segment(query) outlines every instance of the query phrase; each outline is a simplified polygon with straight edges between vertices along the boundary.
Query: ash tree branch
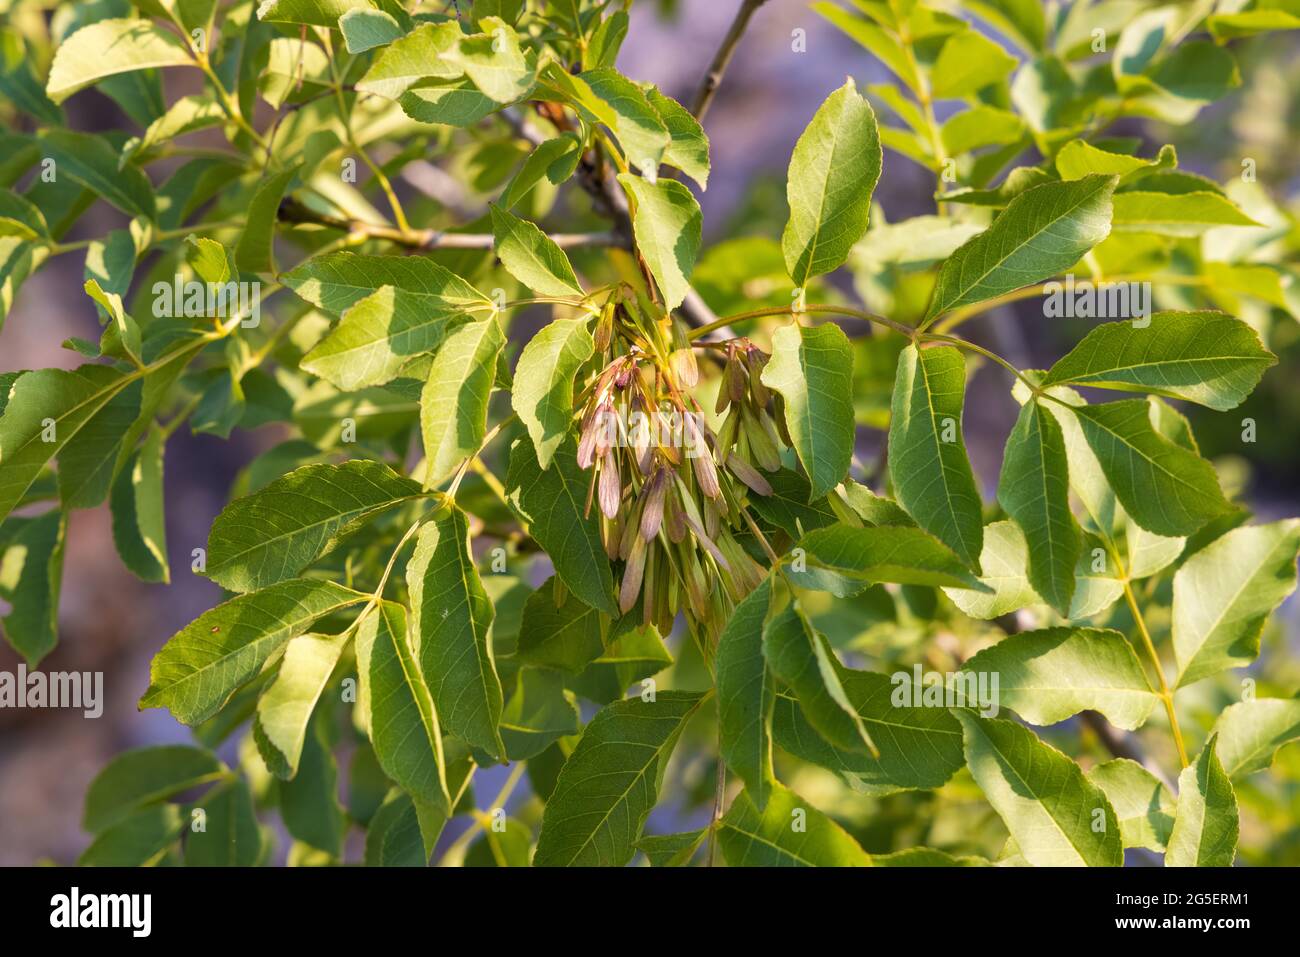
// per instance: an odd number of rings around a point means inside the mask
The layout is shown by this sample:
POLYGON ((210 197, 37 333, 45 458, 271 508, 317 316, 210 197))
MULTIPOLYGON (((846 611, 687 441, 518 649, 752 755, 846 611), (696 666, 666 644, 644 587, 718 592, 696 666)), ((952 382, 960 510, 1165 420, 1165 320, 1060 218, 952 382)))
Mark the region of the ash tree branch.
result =
POLYGON ((729 29, 711 63, 702 81, 692 107, 692 113, 702 122, 714 98, 737 47, 752 17, 767 0, 743 0, 729 29))
MULTIPOLYGON (((317 213, 296 201, 289 199, 281 203, 278 217, 281 222, 318 225, 374 239, 386 240, 413 249, 489 249, 494 247, 494 237, 490 234, 453 233, 442 230, 424 229, 404 231, 393 227, 372 224, 353 219, 344 219, 317 213)), ((583 233, 555 233, 547 235, 561 248, 571 248, 585 246, 621 246, 627 244, 620 236, 611 231, 583 233)))

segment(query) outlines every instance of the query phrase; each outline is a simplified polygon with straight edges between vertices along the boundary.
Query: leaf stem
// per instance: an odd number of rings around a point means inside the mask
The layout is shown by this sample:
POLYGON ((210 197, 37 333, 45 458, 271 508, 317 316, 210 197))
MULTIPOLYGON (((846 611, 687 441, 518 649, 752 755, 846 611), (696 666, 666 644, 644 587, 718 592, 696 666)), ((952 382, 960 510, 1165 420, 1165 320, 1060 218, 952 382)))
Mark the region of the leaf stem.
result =
POLYGON ((702 122, 712 102, 750 20, 756 12, 767 0, 743 0, 728 31, 714 56, 697 92, 691 111, 697 119, 702 122))
MULTIPOLYGON (((804 305, 798 312, 803 313, 842 315, 881 325, 909 338, 915 338, 916 330, 911 327, 892 319, 846 306, 823 304, 804 305)), ((725 326, 752 319, 771 316, 793 315, 794 311, 789 307, 768 307, 726 316, 690 330, 687 335, 688 340, 693 341, 725 326)))
POLYGON ((1123 581, 1123 588, 1126 600, 1158 680, 1160 690, 1159 694, 1163 702, 1171 727, 1172 734, 1178 753, 1181 767, 1186 768, 1189 763, 1186 749, 1177 717, 1172 694, 1165 677, 1164 672, 1152 639, 1136 599, 1131 583, 1125 569, 1123 581))
MULTIPOLYGON (((970 319, 984 314, 1006 304, 1035 297, 1044 293, 1048 285, 1059 280, 1053 280, 1017 289, 984 301, 959 308, 918 326, 923 331, 933 324, 938 332, 948 332, 970 319)), ((1203 286, 1211 284, 1208 277, 1152 273, 1109 276, 1104 281, 1110 283, 1150 282, 1156 285, 1203 286)))

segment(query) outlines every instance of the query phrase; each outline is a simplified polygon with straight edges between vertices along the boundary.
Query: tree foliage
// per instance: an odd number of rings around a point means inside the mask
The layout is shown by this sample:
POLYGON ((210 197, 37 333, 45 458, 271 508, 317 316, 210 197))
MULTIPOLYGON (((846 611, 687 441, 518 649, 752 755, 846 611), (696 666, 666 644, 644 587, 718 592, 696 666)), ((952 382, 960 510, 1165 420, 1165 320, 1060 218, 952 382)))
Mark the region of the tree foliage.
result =
POLYGON ((700 104, 690 108, 616 69, 631 4, 596 0, 413 4, 389 0, 104 0, 10 21, 3 27, 0 309, 10 311, 30 275, 58 257, 84 258, 86 292, 103 329, 97 341, 69 340, 80 366, 0 375, 0 533, 5 636, 33 667, 55 647, 64 535, 71 512, 107 503, 123 565, 147 583, 204 574, 228 593, 158 652, 139 701, 193 728, 195 744, 126 752, 99 774, 86 800, 87 863, 255 864, 276 859, 269 814, 282 819, 293 864, 341 862, 349 830, 364 829, 365 864, 672 865, 1123 864, 1127 848, 1166 852, 1169 865, 1231 865, 1240 833, 1237 789, 1300 732, 1291 686, 1229 706, 1234 671, 1254 663, 1271 614, 1296 585, 1297 520, 1254 521, 1200 449, 1176 401, 1231 415, 1267 374, 1276 326, 1295 321, 1294 222, 1253 179, 1223 184, 1179 167, 1175 149, 1108 132, 1124 117, 1182 126, 1239 85, 1238 47, 1256 34, 1300 25, 1285 4, 812 3, 894 82, 829 90, 788 157, 785 224, 707 247, 698 196, 714 173, 700 104), (1158 310, 1099 316, 1046 370, 1023 369, 956 331, 970 319, 1066 280, 1147 283, 1158 310), (167 440, 180 428, 222 436, 266 427, 274 442, 242 472, 205 543, 169 557, 162 480, 167 440), (1021 405, 993 494, 973 471, 964 439, 967 385, 986 368, 1021 405), (934 175, 935 213, 888 224, 872 190, 906 162, 934 175), (66 125, 72 97, 116 103, 121 127, 92 135, 66 125), (653 808, 712 805, 705 829, 651 834, 653 808), (95 201, 118 210, 121 228, 87 241, 66 237, 95 201), (850 304, 822 276, 849 271, 866 307, 850 304), (436 199, 411 189, 435 165, 436 199), (232 766, 214 756, 227 738, 241 741, 232 766))

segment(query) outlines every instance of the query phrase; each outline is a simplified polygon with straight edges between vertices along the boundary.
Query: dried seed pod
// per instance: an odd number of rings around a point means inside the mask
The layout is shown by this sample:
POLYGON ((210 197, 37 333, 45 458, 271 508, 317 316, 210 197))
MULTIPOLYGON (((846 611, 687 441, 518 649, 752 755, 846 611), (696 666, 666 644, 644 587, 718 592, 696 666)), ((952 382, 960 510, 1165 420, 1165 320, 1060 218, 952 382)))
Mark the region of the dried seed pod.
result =
POLYGON ((657 580, 658 568, 664 563, 658 555, 658 550, 653 542, 648 541, 646 549, 645 569, 642 578, 642 624, 649 624, 652 619, 658 584, 657 580))
POLYGON ((717 435, 715 446, 716 456, 719 464, 725 465, 727 456, 735 441, 739 431, 742 406, 732 405, 717 435))
POLYGON ((698 384, 699 376, 698 366, 694 352, 690 347, 677 349, 669 355, 669 362, 678 383, 683 388, 692 389, 698 384))
POLYGON ((642 490, 641 496, 643 503, 640 525, 640 536, 650 542, 657 535, 664 516, 665 495, 667 487, 667 472, 661 468, 653 474, 642 490))
POLYGON ((578 466, 584 470, 591 467, 594 460, 598 427, 595 414, 589 414, 584 421, 580 435, 576 457, 578 466))
POLYGON ((687 530, 679 497, 681 492, 675 487, 667 491, 665 498, 665 518, 669 540, 675 544, 681 542, 685 537, 687 530))
POLYGON ((614 320, 617 307, 617 303, 612 299, 602 308, 593 337, 595 352, 602 353, 608 349, 613 337, 614 320))
POLYGON ((773 410, 774 414, 773 416, 779 435, 783 444, 787 447, 793 447, 794 444, 789 433, 786 421, 784 401, 779 394, 774 397, 773 410))
POLYGON ((746 438, 755 459, 760 467, 767 471, 772 472, 779 470, 781 466, 779 452, 775 444, 753 415, 746 410, 746 414, 741 417, 746 438))
POLYGON ((647 555, 647 543, 638 537, 634 541, 624 571, 619 597, 619 604, 621 612, 626 613, 635 605, 641 586, 647 555))
POLYGON ((763 496, 770 496, 773 490, 769 482, 751 465, 739 456, 733 456, 729 458, 727 466, 729 471, 754 492, 763 496))
POLYGON ((598 498, 601 511, 608 518, 612 518, 617 514, 621 498, 621 486, 617 461, 612 451, 607 451, 601 461, 598 494, 598 498))
POLYGON ((771 396, 771 391, 761 382, 761 374, 770 356, 751 345, 746 352, 745 360, 750 374, 750 391, 755 402, 760 408, 766 406, 771 396))
POLYGON ((715 500, 705 500, 703 507, 704 528, 710 538, 716 538, 722 526, 722 515, 715 500))
POLYGON ((631 552, 634 542, 639 536, 639 532, 641 501, 638 499, 627 514, 622 519, 622 529, 619 541, 618 556, 621 560, 626 561, 631 552))
POLYGON ((607 556, 612 560, 616 560, 619 556, 619 545, 623 532, 623 522, 622 517, 617 515, 612 519, 606 519, 601 515, 602 540, 607 556))
POLYGON ((684 430, 689 436, 689 448, 693 450, 692 465, 702 493, 709 498, 715 498, 721 494, 715 465, 702 432, 696 422, 696 416, 688 414, 684 416, 684 430))
POLYGON ((613 404, 610 400, 606 399, 597 406, 593 422, 595 437, 593 454, 594 458, 604 458, 613 446, 613 441, 617 433, 616 427, 617 419, 613 404))

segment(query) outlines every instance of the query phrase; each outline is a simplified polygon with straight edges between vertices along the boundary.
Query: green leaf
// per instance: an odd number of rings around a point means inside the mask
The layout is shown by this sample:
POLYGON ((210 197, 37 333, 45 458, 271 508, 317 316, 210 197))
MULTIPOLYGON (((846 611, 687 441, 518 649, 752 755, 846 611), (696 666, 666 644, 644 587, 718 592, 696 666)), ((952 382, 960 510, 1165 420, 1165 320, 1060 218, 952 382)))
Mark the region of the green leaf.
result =
POLYGON ((797 547, 803 550, 806 572, 786 566, 786 576, 801 587, 827 590, 840 597, 847 597, 861 591, 868 584, 885 582, 938 587, 945 586, 987 591, 950 549, 919 528, 909 527, 883 527, 855 528, 844 525, 835 525, 810 532, 799 540, 797 547))
POLYGON ((1198 236, 1214 226, 1258 226, 1262 225, 1237 208, 1231 201, 1216 193, 1206 191, 1177 194, 1154 192, 1129 191, 1115 194, 1113 223, 1116 231, 1136 231, 1176 237, 1198 236))
POLYGON ((801 609, 797 599, 784 598, 784 606, 769 612, 763 626, 762 639, 763 655, 772 673, 792 688, 808 721, 830 743, 849 752, 874 754, 878 751, 871 735, 858 712, 850 701, 841 681, 841 667, 825 638, 814 630, 801 609))
POLYGON ((1039 740, 1031 731, 1008 720, 982 718, 967 710, 953 710, 963 727, 966 759, 975 780, 1008 829, 1024 857, 1034 866, 1121 866, 1123 857, 1121 833, 1118 818, 1102 789, 1086 779, 1079 767, 1062 753, 1039 740))
POLYGON ((429 78, 452 80, 464 76, 463 68, 446 57, 447 53, 456 47, 463 37, 458 21, 451 20, 441 23, 424 23, 404 37, 393 42, 382 51, 356 85, 358 92, 373 93, 394 100, 419 81, 429 78))
POLYGON ((110 499, 114 542, 125 566, 144 582, 170 582, 164 515, 163 472, 165 439, 159 431, 153 430, 135 455, 127 460, 114 483, 110 499))
POLYGON ((107 19, 92 23, 79 29, 57 47, 45 91, 53 102, 61 103, 74 93, 109 76, 159 67, 197 66, 187 46, 177 36, 148 20, 136 19, 107 19))
POLYGON ((366 599, 366 595, 327 581, 299 579, 279 583, 261 591, 240 595, 209 610, 168 640, 151 662, 151 682, 140 702, 140 708, 167 707, 181 723, 193 726, 214 715, 239 687, 256 676, 269 658, 318 619, 366 599))
POLYGON ((1196 759, 1179 774, 1178 795, 1174 824, 1169 838, 1164 862, 1166 867, 1230 867, 1234 862, 1239 832, 1239 817, 1236 797, 1228 776, 1215 751, 1217 736, 1212 734, 1196 759))
POLYGON ((998 704, 1011 709, 1032 725, 1052 725, 1087 709, 1099 712, 1117 727, 1133 731, 1144 723, 1159 699, 1127 639, 1117 631, 1089 628, 1051 628, 1012 635, 973 656, 961 668, 971 675, 989 674, 998 676, 998 704))
POLYGON ((405 113, 420 122, 455 126, 465 128, 473 125, 500 108, 499 104, 484 94, 466 78, 446 81, 421 81, 422 84, 401 94, 399 104, 405 113))
POLYGON ((1300 737, 1300 699, 1276 699, 1252 698, 1227 707, 1220 714, 1214 726, 1214 732, 1218 738, 1217 752, 1227 775, 1231 778, 1243 777, 1268 768, 1272 764, 1276 751, 1284 745, 1300 737))
POLYGON ((1069 505, 1069 476, 1064 435, 1056 419, 1042 408, 1036 399, 1024 404, 1006 445, 998 489, 998 501, 1024 532, 1028 548, 1028 578, 1035 591, 1064 616, 1069 614, 1075 589, 1075 570, 1081 551, 1081 532, 1069 505))
POLYGON ((848 833, 830 818, 781 785, 776 784, 765 809, 759 811, 745 791, 740 792, 723 818, 718 833, 718 840, 727 863, 733 867, 862 867, 873 866, 871 858, 848 833))
POLYGON ((300 165, 294 165, 269 175, 262 180, 255 191, 247 209, 244 227, 235 249, 235 263, 243 271, 276 274, 277 270, 274 257, 273 245, 279 207, 290 184, 298 175, 300 165))
POLYGON ((981 562, 981 573, 977 581, 983 586, 982 590, 945 587, 944 592, 964 614, 976 619, 989 620, 1039 603, 1040 597, 1029 584, 1027 569, 1027 549, 1023 533, 1018 525, 1008 519, 985 525, 981 562))
POLYGON ((204 796, 200 805, 204 813, 204 827, 202 831, 192 829, 186 834, 184 851, 186 867, 251 867, 259 863, 263 848, 261 829, 255 814, 252 795, 248 783, 241 779, 216 789, 204 796))
POLYGON ((1004 80, 1019 66, 1017 59, 992 40, 973 29, 951 35, 945 42, 931 70, 932 95, 937 98, 959 98, 974 95, 986 87, 1004 80))
POLYGON ((605 651, 569 684, 578 694, 603 706, 621 698, 632 684, 653 676, 673 664, 674 658, 653 626, 638 625, 639 614, 635 608, 629 614, 615 624, 605 651))
POLYGON ((486 434, 488 407, 498 357, 505 345, 505 337, 495 315, 463 324, 450 332, 436 354, 421 393, 420 406, 421 431, 427 460, 426 485, 437 484, 450 475, 461 462, 478 452, 486 434))
POLYGON ((635 844, 636 849, 644 853, 653 867, 678 867, 688 865, 709 832, 707 828, 700 830, 667 835, 644 835, 635 844))
POLYGON ((772 765, 771 724, 775 696, 774 683, 763 656, 763 625, 771 598, 771 580, 767 578, 735 608, 718 638, 715 669, 719 714, 719 738, 721 754, 730 769, 740 776, 758 808, 764 808, 776 780, 772 765))
POLYGON ((364 619, 357 631, 356 648, 358 669, 370 703, 370 737, 377 760, 385 773, 416 799, 450 812, 450 805, 440 720, 413 650, 404 607, 386 601, 364 619))
POLYGON ((710 168, 710 151, 708 139, 696 118, 682 105, 653 86, 647 86, 644 91, 650 103, 663 121, 669 132, 671 139, 663 154, 662 161, 681 170, 697 182, 702 190, 706 189, 710 168))
POLYGON ((307 24, 324 27, 336 28, 340 17, 351 10, 373 8, 372 0, 262 0, 257 10, 257 18, 262 21, 307 24))
POLYGON ((575 674, 580 674, 589 663, 600 657, 605 648, 601 613, 582 601, 565 601, 557 607, 556 600, 557 581, 553 575, 528 597, 523 610, 517 649, 517 654, 521 662, 545 668, 555 668, 575 674))
POLYGON ((606 67, 587 71, 579 75, 594 96, 608 107, 609 117, 601 116, 602 123, 607 120, 628 161, 644 173, 655 171, 671 144, 671 135, 664 119, 651 103, 645 91, 612 68, 606 67))
POLYGON ((482 586, 469 546, 470 536, 467 515, 453 506, 442 511, 420 528, 406 574, 412 610, 411 632, 414 637, 420 667, 438 715, 447 732, 496 757, 503 757, 504 749, 499 730, 503 699, 489 635, 495 610, 482 586))
POLYGON ((485 17, 480 19, 481 34, 461 38, 458 43, 442 51, 441 58, 450 64, 460 67, 481 91, 496 102, 506 104, 519 100, 528 94, 536 82, 536 62, 521 49, 518 36, 513 28, 497 17, 485 17))
POLYGON ((990 227, 958 248, 942 265, 926 317, 926 325, 938 315, 963 305, 977 303, 1042 280, 1068 269, 1109 234, 1115 177, 1096 175, 1070 182, 1046 183, 1029 189, 1014 197, 990 227))
POLYGON ((874 855, 872 861, 875 866, 892 867, 977 867, 990 866, 990 862, 982 858, 971 856, 955 857, 945 852, 923 847, 918 847, 895 852, 885 855, 874 855))
MULTIPOLYGON (((1025 130, 1023 121, 1013 112, 980 105, 956 114, 943 123, 940 133, 944 149, 950 157, 992 146, 1000 146, 1020 142, 1025 130)), ((1005 202, 1010 196, 1003 198, 1000 194, 999 199, 1005 202)), ((974 227, 973 232, 980 232, 979 227, 974 227)))
POLYGON ((505 746, 505 756, 512 761, 532 759, 561 738, 577 734, 580 729, 580 714, 573 693, 565 688, 563 676, 556 671, 522 668, 516 673, 515 688, 502 714, 501 733, 505 746))
POLYGON ((9 605, 10 611, 2 617, 4 635, 11 645, 33 669, 58 643, 58 612, 66 538, 67 517, 56 507, 37 517, 9 517, 0 527, 0 595, 9 605))
POLYGON ((138 380, 128 384, 92 416, 68 439, 59 452, 58 483, 61 503, 66 510, 99 506, 109 492, 118 464, 123 458, 122 445, 141 415, 142 383, 138 380))
POLYGON ((520 219, 494 205, 490 209, 496 252, 506 270, 516 279, 539 296, 581 298, 584 293, 563 250, 534 224, 520 219))
POLYGON ((364 859, 367 867, 424 867, 428 865, 431 851, 427 849, 422 836, 418 811, 410 796, 395 787, 371 820, 366 832, 364 859))
POLYGON ((1269 615, 1297 588, 1296 560, 1300 547, 1300 519, 1289 519, 1269 524, 1232 529, 1189 558, 1175 574, 1173 587, 1172 638, 1179 675, 1175 686, 1182 687, 1224 670, 1249 664, 1258 656, 1260 636, 1269 615))
POLYGON ((280 809, 285 828, 293 838, 336 859, 341 856, 343 834, 346 824, 338 798, 338 773, 336 759, 322 739, 323 721, 314 722, 306 737, 298 773, 291 780, 279 782, 280 809))
POLYGON ((1214 312, 1157 312, 1141 323, 1113 322, 1096 326, 1072 351, 1054 364, 1042 385, 1071 384, 1131 391, 1141 391, 1192 401, 1223 412, 1236 407, 1252 392, 1268 367, 1276 363, 1276 357, 1263 347, 1254 328, 1233 317, 1214 312))
POLYGON ((78 859, 77 864, 84 867, 134 867, 154 863, 180 835, 184 827, 180 809, 173 804, 159 804, 139 811, 99 834, 78 859))
POLYGON ((320 376, 345 392, 390 382, 413 357, 438 349, 450 331, 467 318, 461 306, 440 304, 393 287, 386 285, 352 305, 331 332, 300 361, 301 369, 320 376))
POLYGON ((853 353, 847 338, 837 325, 828 323, 813 327, 794 324, 779 328, 773 335, 772 355, 761 375, 762 383, 782 396, 785 407, 785 423, 797 453, 811 484, 809 501, 821 497, 844 479, 853 455, 855 422, 852 400, 853 353))
POLYGON ((560 772, 556 787, 546 805, 534 862, 534 866, 623 866, 632 858, 646 818, 655 804, 668 760, 685 724, 704 700, 700 694, 660 690, 652 703, 636 698, 614 702, 598 713, 586 727, 580 741, 560 772))
POLYGON ((166 745, 130 750, 116 756, 98 773, 87 790, 82 825, 85 830, 96 833, 118 823, 145 807, 218 779, 226 772, 223 764, 210 751, 185 745, 166 745))
MULTIPOLYGON (((427 313, 419 322, 425 323, 476 310, 495 310, 495 302, 437 262, 418 256, 383 256, 336 252, 313 257, 283 275, 281 281, 304 300, 332 314, 340 315, 362 300, 390 286, 403 299, 409 299, 410 311, 427 313)), ((381 327, 378 315, 371 316, 371 328, 355 328, 359 342, 349 344, 362 351, 348 355, 346 361, 365 365, 371 359, 365 349, 373 346, 372 338, 387 338, 388 322, 406 318, 390 314, 399 307, 390 305, 381 327), (362 340, 361 332, 372 333, 371 339, 362 340)), ((418 346, 406 340, 420 336, 421 328, 408 329, 399 323, 393 333, 392 352, 407 357, 435 348, 438 338, 429 346, 418 346)), ((331 335, 337 337, 346 321, 331 335)))
POLYGON ((889 475, 899 502, 919 525, 954 550, 966 565, 978 572, 983 533, 980 496, 964 445, 961 426, 966 379, 965 362, 959 350, 950 346, 922 349, 911 343, 900 354, 892 402, 889 438, 889 475))
POLYGON ((119 169, 117 152, 102 137, 60 129, 49 129, 38 134, 38 141, 43 157, 53 160, 59 177, 66 176, 89 189, 117 208, 130 215, 152 219, 155 214, 155 191, 149 179, 139 168, 131 165, 119 169))
POLYGON ((498 831, 496 826, 486 829, 472 842, 465 855, 463 867, 530 867, 532 832, 529 827, 514 819, 504 819, 504 829, 498 831))
POLYGON ((576 464, 576 448, 571 438, 567 438, 555 449, 550 468, 542 470, 531 442, 523 437, 512 446, 506 486, 511 506, 522 521, 528 524, 530 534, 548 554, 560 579, 577 598, 613 618, 619 615, 614 599, 613 577, 603 544, 596 515, 588 514, 585 507, 588 477, 576 464))
POLYGON ((638 248, 657 284, 666 308, 673 309, 680 305, 690 289, 688 278, 694 266, 702 238, 702 214, 696 200, 688 188, 676 180, 660 179, 653 183, 629 173, 623 173, 617 178, 634 201, 633 229, 638 248))
POLYGON ((424 495, 418 483, 400 476, 382 462, 358 459, 338 465, 323 463, 308 465, 287 474, 258 491, 229 504, 214 521, 208 539, 207 576, 232 592, 250 592, 296 576, 356 529, 383 512, 424 495))
POLYGON ((1088 444, 1119 501, 1134 521, 1146 530, 1165 536, 1186 536, 1228 509, 1212 465, 1195 453, 1173 443, 1156 431, 1152 424, 1147 400, 1125 400, 1073 409, 1088 444))
POLYGON ((862 787, 884 793, 900 789, 934 789, 948 781, 964 764, 961 728, 946 708, 925 705, 912 696, 912 673, 902 672, 889 675, 843 668, 838 671, 846 695, 880 749, 879 757, 845 751, 830 744, 813 729, 798 701, 788 693, 777 694, 772 725, 777 746, 799 758, 854 777, 862 787))
POLYGON ((1168 787, 1138 763, 1128 759, 1116 759, 1096 765, 1086 773, 1088 780, 1102 789, 1118 816, 1124 848, 1143 847, 1156 852, 1164 852, 1173 825, 1175 800, 1168 787))
POLYGON ((1044 51, 1046 32, 1046 18, 1043 6, 1038 0, 965 0, 964 6, 986 21, 1029 53, 1044 51))
POLYGON ((893 34, 865 17, 852 14, 830 0, 821 0, 811 5, 813 9, 869 51, 903 81, 914 94, 922 88, 914 57, 909 57, 906 49, 893 34))
POLYGON ((44 217, 39 208, 20 195, 8 189, 2 189, 0 193, 0 236, 17 236, 26 240, 49 239, 49 228, 44 217))
POLYGON ((338 635, 304 634, 290 640, 286 646, 275 678, 258 699, 253 731, 259 751, 269 770, 279 778, 290 779, 296 775, 313 711, 341 655, 349 636, 345 633, 338 635))
POLYGON ((835 524, 840 520, 825 498, 811 499, 811 486, 803 474, 792 469, 784 468, 765 476, 772 488, 772 494, 765 496, 754 496, 748 506, 768 522, 782 529, 793 538, 797 538, 805 531, 835 524))
POLYGON ((343 36, 348 52, 355 55, 377 47, 385 46, 402 37, 406 32, 395 18, 385 11, 358 6, 345 12, 339 19, 337 25, 343 36))
POLYGON ((874 112, 849 79, 821 105, 795 146, 787 174, 787 198, 791 214, 783 232, 782 244, 786 265, 796 287, 805 288, 810 278, 833 271, 845 262, 852 247, 866 233, 872 194, 881 171, 881 146, 874 112))
POLYGON ((26 372, 13 385, 0 424, 0 521, 9 515, 45 466, 132 382, 134 377, 106 366, 86 365, 75 370, 43 369, 26 372))
POLYGON ((557 450, 569 435, 574 414, 573 402, 574 388, 580 368, 594 354, 594 342, 588 330, 590 317, 575 319, 556 319, 535 334, 524 347, 516 367, 511 398, 512 406, 527 429, 542 469, 548 469, 557 450))
POLYGON ((1080 139, 1070 141, 1058 151, 1054 161, 1056 169, 1062 180, 1077 180, 1091 174, 1120 175, 1120 184, 1124 185, 1149 173, 1177 166, 1177 156, 1172 146, 1162 147, 1157 157, 1151 160, 1101 149, 1080 139))

